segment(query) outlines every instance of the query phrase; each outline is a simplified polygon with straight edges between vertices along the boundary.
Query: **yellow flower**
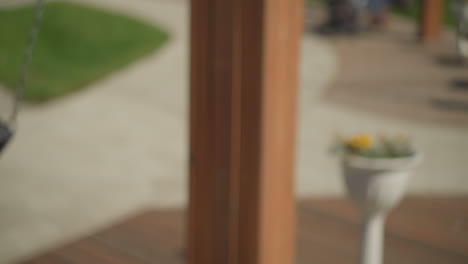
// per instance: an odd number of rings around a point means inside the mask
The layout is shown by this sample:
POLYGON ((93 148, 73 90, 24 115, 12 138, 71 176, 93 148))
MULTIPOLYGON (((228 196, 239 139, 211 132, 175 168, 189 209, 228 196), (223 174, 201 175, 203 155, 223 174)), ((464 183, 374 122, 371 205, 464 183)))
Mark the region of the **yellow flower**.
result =
POLYGON ((372 145, 372 137, 368 134, 363 134, 356 136, 349 139, 347 143, 351 148, 362 150, 369 149, 372 145))

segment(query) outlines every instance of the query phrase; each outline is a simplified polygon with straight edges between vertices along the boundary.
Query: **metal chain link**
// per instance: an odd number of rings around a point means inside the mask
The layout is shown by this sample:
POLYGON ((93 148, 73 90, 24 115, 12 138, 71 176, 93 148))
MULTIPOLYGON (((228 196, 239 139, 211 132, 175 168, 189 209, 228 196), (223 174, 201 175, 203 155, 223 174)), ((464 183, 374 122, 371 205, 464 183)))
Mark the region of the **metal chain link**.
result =
POLYGON ((16 125, 16 121, 20 106, 22 98, 23 98, 24 92, 26 86, 33 54, 33 50, 37 41, 38 33, 43 12, 43 7, 46 0, 37 0, 35 11, 34 19, 32 22, 31 28, 29 34, 24 56, 23 63, 19 79, 18 86, 17 86, 11 114, 10 115, 8 125, 12 131, 16 125))

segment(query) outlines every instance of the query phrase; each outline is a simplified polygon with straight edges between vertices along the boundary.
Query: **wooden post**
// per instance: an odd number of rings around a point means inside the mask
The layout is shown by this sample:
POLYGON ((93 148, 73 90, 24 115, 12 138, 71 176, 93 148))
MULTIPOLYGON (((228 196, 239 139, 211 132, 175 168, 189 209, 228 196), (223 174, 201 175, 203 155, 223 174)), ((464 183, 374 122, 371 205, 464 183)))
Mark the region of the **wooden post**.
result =
POLYGON ((420 36, 423 41, 431 41, 436 39, 440 36, 442 29, 443 24, 444 4, 444 0, 422 0, 423 5, 422 8, 422 12, 420 28, 420 36))
POLYGON ((303 0, 191 0, 191 104, 190 197, 188 229, 188 263, 193 264, 290 264, 294 263, 295 233, 295 209, 293 179, 296 114, 296 94, 298 83, 298 55, 302 32, 303 0))

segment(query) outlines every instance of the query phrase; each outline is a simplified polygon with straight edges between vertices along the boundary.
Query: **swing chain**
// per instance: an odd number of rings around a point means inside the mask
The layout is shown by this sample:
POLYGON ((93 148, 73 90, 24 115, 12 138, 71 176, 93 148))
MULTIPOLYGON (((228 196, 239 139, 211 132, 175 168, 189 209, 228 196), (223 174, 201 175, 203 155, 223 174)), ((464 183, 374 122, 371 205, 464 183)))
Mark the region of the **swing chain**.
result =
POLYGON ((31 63, 33 55, 33 50, 37 41, 39 28, 43 13, 43 8, 45 0, 37 0, 36 8, 35 10, 34 19, 31 26, 26 47, 21 71, 13 105, 13 108, 8 123, 11 130, 13 130, 16 125, 16 121, 20 106, 21 101, 23 97, 29 73, 31 63))

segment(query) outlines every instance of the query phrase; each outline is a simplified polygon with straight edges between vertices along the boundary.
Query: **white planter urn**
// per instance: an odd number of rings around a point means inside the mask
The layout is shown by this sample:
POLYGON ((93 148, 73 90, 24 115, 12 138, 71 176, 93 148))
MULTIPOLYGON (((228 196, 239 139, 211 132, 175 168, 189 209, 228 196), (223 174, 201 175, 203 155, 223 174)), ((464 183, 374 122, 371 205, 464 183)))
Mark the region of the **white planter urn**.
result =
POLYGON ((410 157, 400 158, 370 158, 354 155, 347 155, 343 157, 343 174, 345 182, 349 195, 360 210, 362 215, 362 232, 359 264, 383 264, 383 253, 384 231, 385 219, 390 210, 397 205, 404 195, 407 183, 410 175, 410 171, 419 164, 422 159, 421 154, 416 154, 410 157))

